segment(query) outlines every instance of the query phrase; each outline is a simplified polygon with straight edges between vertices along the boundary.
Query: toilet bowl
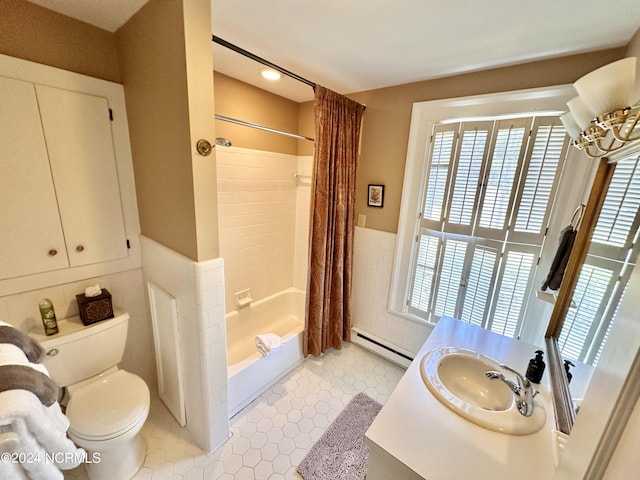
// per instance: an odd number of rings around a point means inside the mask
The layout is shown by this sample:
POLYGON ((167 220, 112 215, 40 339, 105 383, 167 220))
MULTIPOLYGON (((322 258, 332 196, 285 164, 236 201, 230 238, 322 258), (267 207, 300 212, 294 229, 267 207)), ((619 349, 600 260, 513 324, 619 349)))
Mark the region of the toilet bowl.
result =
POLYGON ((114 367, 106 372, 86 381, 68 387, 69 399, 66 410, 66 414, 70 421, 69 436, 74 443, 87 451, 89 461, 84 465, 91 480, 131 479, 143 464, 146 449, 142 437, 138 435, 149 413, 150 401, 149 389, 141 378, 124 370, 114 367))
POLYGON ((51 336, 45 336, 38 330, 29 333, 43 346, 47 354, 43 363, 58 385, 67 389, 68 399, 65 413, 71 423, 67 435, 78 446, 85 449, 88 454, 88 461, 84 464, 90 480, 127 480, 132 479, 143 464, 146 448, 140 433, 149 413, 150 401, 149 389, 143 379, 118 367, 123 355, 126 342, 129 316, 126 312, 116 311, 116 317, 85 327, 78 317, 58 321, 59 333, 51 336))

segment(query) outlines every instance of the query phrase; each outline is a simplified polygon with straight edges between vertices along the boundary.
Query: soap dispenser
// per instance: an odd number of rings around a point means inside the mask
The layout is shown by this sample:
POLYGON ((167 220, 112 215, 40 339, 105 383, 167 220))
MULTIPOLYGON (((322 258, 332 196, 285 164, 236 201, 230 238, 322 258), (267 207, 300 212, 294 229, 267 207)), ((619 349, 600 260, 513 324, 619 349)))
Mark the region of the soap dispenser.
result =
POLYGON ((544 372, 545 366, 542 356, 544 352, 541 350, 537 350, 535 358, 532 358, 529 362, 528 367, 526 371, 526 378, 532 382, 538 384, 541 380, 544 372))
POLYGON ((570 383, 573 375, 572 374, 569 367, 574 366, 575 368, 575 364, 568 360, 564 360, 564 365, 566 373, 567 378, 567 382, 570 383))

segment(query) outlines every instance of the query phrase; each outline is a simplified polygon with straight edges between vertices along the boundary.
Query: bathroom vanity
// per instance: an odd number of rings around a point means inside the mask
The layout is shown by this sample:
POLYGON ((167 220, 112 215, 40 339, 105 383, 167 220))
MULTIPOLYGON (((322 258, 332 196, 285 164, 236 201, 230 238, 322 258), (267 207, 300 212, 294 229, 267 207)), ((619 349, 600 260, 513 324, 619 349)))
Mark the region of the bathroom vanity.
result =
MULTIPOLYGON (((522 480, 546 480, 552 478, 555 470, 555 421, 549 386, 549 374, 545 371, 541 384, 532 386, 540 392, 534 397, 534 409, 546 416, 535 433, 523 434, 508 434, 486 428, 462 416, 433 395, 423 379, 424 361, 429 353, 454 347, 487 356, 516 370, 524 375, 529 361, 538 347, 508 338, 452 318, 442 317, 365 435, 365 439, 370 450, 367 480, 396 479, 459 480, 469 478, 477 479, 508 480, 515 478, 522 480)), ((513 378, 508 371, 505 376, 513 378)))

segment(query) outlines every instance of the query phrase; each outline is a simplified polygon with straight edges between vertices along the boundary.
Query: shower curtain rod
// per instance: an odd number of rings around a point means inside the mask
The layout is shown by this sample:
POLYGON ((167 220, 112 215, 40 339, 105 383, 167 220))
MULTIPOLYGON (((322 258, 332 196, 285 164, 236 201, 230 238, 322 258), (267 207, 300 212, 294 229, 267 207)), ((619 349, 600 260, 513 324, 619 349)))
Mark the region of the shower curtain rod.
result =
POLYGON ((303 140, 314 142, 315 140, 312 138, 301 135, 291 133, 256 124, 217 114, 215 114, 215 119, 223 121, 262 130, 303 140))
POLYGON ((233 44, 219 37, 212 35, 212 40, 213 42, 232 50, 242 55, 277 71, 296 80, 315 88, 316 84, 300 76, 277 65, 256 55, 233 44))

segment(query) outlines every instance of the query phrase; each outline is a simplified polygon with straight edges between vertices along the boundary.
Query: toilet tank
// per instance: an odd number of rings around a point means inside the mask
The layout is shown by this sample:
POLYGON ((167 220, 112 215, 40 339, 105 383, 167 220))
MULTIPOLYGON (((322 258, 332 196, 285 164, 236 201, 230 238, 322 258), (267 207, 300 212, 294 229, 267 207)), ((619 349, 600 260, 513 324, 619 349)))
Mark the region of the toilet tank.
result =
POLYGON ((54 381, 61 387, 71 385, 96 375, 118 364, 122 359, 126 342, 129 314, 116 309, 114 318, 104 320, 89 326, 84 326, 78 316, 58 321, 59 333, 51 336, 45 336, 42 327, 31 331, 29 335, 40 343, 46 351, 46 355, 43 361, 54 381))

